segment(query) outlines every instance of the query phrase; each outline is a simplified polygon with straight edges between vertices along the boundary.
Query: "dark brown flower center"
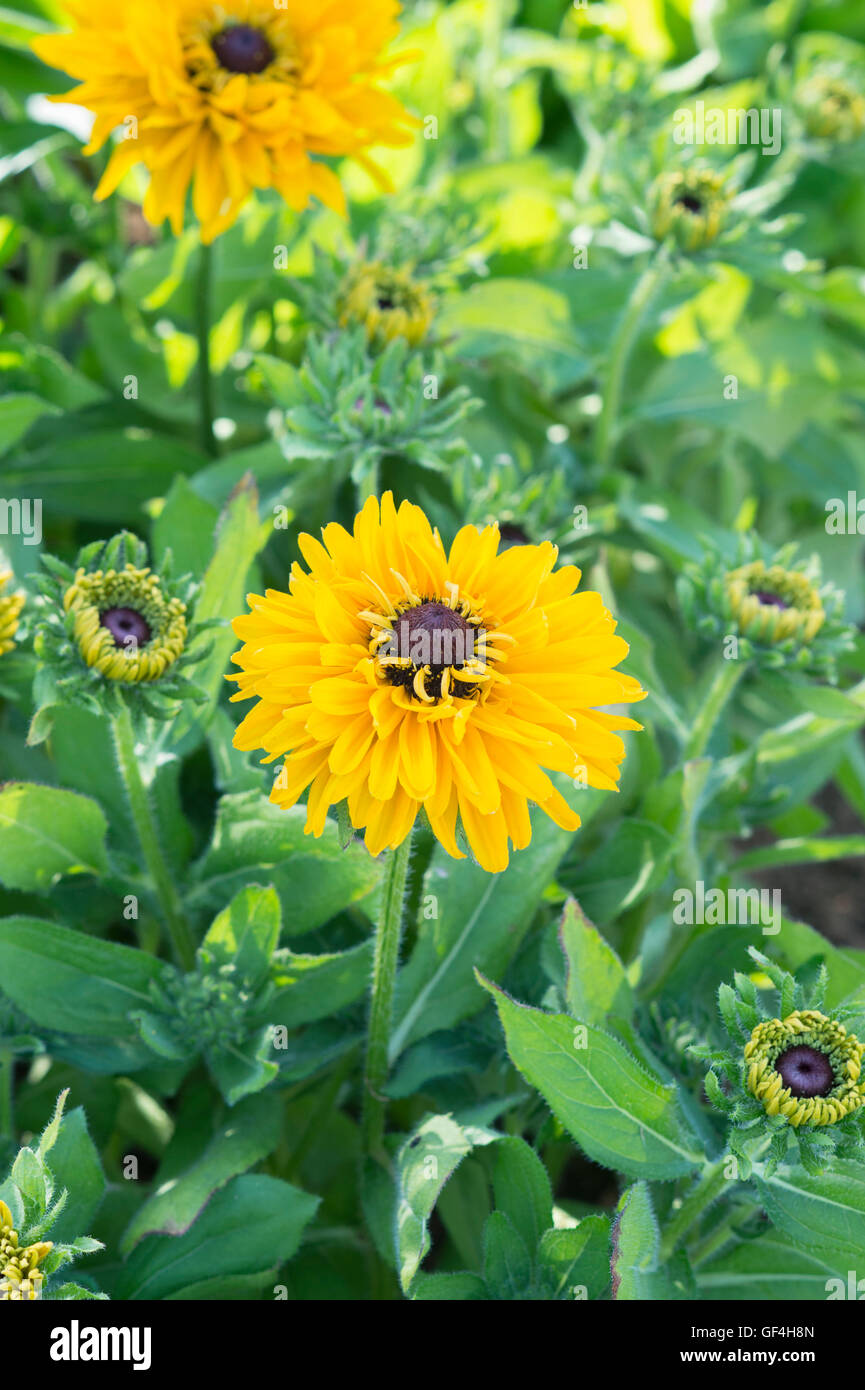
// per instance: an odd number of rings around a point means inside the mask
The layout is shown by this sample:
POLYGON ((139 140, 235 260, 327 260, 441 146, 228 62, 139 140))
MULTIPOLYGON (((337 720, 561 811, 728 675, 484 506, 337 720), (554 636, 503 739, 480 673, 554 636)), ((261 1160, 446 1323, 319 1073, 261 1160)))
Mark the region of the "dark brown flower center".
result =
POLYGON ((265 35, 259 29, 243 24, 235 24, 224 29, 212 39, 211 45, 221 66, 231 72, 246 74, 257 74, 265 70, 274 59, 275 54, 265 35))
POLYGON ((835 1083, 835 1075, 829 1060, 825 1054, 808 1045, 799 1045, 788 1049, 775 1060, 775 1070, 780 1074, 785 1085, 794 1097, 805 1098, 827 1095, 835 1083))
POLYGON ((753 591, 753 596, 757 598, 762 605, 769 606, 774 606, 783 609, 789 608, 790 604, 784 599, 775 593, 763 590, 753 591))
POLYGON ((676 205, 682 205, 689 213, 696 214, 701 212, 703 207, 702 200, 698 197, 692 194, 683 194, 675 199, 676 205))
POLYGON ((402 660, 411 662, 411 666, 389 666, 388 679, 392 684, 412 688, 418 671, 426 667, 425 692, 434 698, 442 694, 442 678, 446 670, 452 670, 452 688, 455 694, 466 698, 477 688, 474 683, 460 679, 457 673, 464 664, 480 656, 477 639, 478 628, 447 604, 435 599, 429 599, 404 611, 394 622, 390 654, 402 660))
POLYGON ((151 640, 151 628, 143 616, 136 610, 124 606, 107 610, 100 615, 100 624, 110 632, 116 646, 120 648, 139 647, 151 640))

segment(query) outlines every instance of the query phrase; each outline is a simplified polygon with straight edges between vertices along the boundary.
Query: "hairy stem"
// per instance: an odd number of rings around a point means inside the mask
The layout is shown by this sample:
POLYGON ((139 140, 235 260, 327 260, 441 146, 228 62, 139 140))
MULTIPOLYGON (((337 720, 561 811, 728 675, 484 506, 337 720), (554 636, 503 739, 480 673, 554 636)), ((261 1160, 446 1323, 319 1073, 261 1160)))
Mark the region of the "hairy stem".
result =
POLYGON ((143 781, 135 748, 135 737, 129 709, 124 705, 122 712, 112 719, 112 729, 119 767, 125 786, 140 847, 162 911, 178 960, 185 970, 193 969, 195 951, 192 937, 176 893, 171 873, 160 844, 157 826, 146 787, 143 781))
POLYGON ((684 755, 686 760, 698 758, 704 753, 720 716, 724 708, 748 666, 748 662, 722 658, 719 663, 712 682, 693 725, 684 755))
POLYGON ((596 440, 597 462, 604 468, 611 462, 620 423, 621 404, 626 374, 632 351, 647 309, 666 275, 669 261, 669 251, 662 245, 634 287, 616 329, 602 384, 603 405, 599 419, 596 440))
POLYGON ((412 838, 409 834, 398 848, 388 853, 379 922, 376 930, 372 986, 364 1076, 362 1127, 365 1153, 371 1154, 381 1149, 387 1100, 381 1092, 388 1075, 388 1050, 393 1009, 393 1002, 402 930, 408 868, 412 838))
POLYGON ((663 1234, 660 1250, 660 1259, 663 1263, 670 1258, 680 1242, 720 1193, 726 1180, 725 1169, 727 1158, 725 1156, 715 1163, 707 1166, 701 1178, 683 1200, 681 1205, 668 1224, 663 1234))

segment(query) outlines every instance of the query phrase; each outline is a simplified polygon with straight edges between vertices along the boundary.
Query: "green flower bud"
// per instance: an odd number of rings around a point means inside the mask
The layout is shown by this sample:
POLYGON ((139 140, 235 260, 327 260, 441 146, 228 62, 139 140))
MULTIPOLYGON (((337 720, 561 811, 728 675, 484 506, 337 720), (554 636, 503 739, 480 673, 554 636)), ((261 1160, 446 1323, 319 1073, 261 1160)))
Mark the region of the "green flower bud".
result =
POLYGON ((715 241, 725 224, 729 200, 724 188, 723 176, 713 171, 693 168, 662 173, 653 183, 648 194, 648 219, 653 236, 660 242, 671 236, 682 251, 692 252, 703 249, 715 241))

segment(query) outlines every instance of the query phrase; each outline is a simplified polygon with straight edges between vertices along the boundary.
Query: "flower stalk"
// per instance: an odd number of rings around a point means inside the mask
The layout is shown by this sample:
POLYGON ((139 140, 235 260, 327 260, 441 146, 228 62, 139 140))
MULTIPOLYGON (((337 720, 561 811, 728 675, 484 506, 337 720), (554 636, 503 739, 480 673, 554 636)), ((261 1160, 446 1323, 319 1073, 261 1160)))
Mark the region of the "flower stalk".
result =
POLYGON ((748 662, 722 658, 718 665, 710 687, 694 722, 684 755, 686 760, 698 758, 702 756, 710 740, 721 714, 745 672, 748 662))
POLYGON ((615 332, 602 387, 603 404, 598 423, 596 450, 598 462, 602 467, 607 467, 611 461, 619 429, 622 398, 626 374, 634 345, 649 306, 666 277, 669 263, 669 251, 666 245, 662 245, 634 287, 615 332))
POLYGON ((363 1107, 362 1128, 364 1152, 374 1155, 382 1146, 387 1101, 382 1092, 388 1073, 388 1049, 393 1011, 393 1003, 400 948, 412 836, 408 835, 396 849, 388 852, 379 920, 376 932, 370 1009, 363 1083, 363 1107))
POLYGON ((680 1242, 693 1227, 705 1211, 719 1196, 726 1180, 725 1167, 728 1160, 726 1155, 714 1163, 707 1166, 697 1183, 687 1195, 665 1229, 660 1248, 660 1259, 662 1263, 670 1259, 680 1242))
POLYGON ((134 729, 128 708, 124 705, 120 713, 112 718, 112 730, 119 768, 124 782, 136 831, 144 860, 154 886, 177 958, 182 967, 188 971, 194 967, 195 957, 194 943, 176 893, 169 868, 161 847, 156 823, 136 754, 134 729))

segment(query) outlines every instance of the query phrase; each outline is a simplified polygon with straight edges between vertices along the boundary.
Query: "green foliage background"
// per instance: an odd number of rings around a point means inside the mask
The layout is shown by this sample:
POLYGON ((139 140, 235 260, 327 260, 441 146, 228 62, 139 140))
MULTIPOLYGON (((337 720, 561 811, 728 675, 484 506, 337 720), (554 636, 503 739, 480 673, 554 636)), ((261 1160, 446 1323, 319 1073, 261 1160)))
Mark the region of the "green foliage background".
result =
POLYGON ((726 1122, 708 1105, 692 1043, 718 1044, 717 988, 740 970, 768 988, 747 952, 754 945, 802 980, 828 969, 828 1002, 865 1031, 865 937, 836 943, 788 913, 780 930, 673 922, 671 893, 680 885, 773 886, 773 872, 865 855, 865 646, 857 637, 834 689, 784 671, 753 673, 692 756, 718 654, 691 633, 677 604, 675 579, 711 545, 726 563, 753 527, 771 547, 795 541, 845 593, 846 621, 863 622, 862 532, 830 533, 826 504, 865 495, 865 137, 843 143, 811 134, 798 86, 821 61, 843 65, 865 94, 865 11, 843 0, 638 0, 576 8, 557 0, 420 0, 405 7, 405 42, 423 57, 401 71, 399 93, 429 125, 410 150, 385 156, 398 193, 383 201, 358 169, 345 170, 352 222, 259 198, 216 246, 212 334, 219 457, 199 443, 193 227, 177 240, 146 227, 137 212, 145 175, 132 174, 108 204, 91 201, 101 158, 85 161, 62 108, 41 100, 67 84, 28 53, 29 39, 59 20, 53 0, 20 2, 0 11, 0 495, 43 500, 43 543, 0 535, 16 584, 31 598, 43 550, 71 563, 79 547, 127 527, 203 584, 197 616, 213 623, 213 648, 194 673, 208 700, 153 732, 143 768, 161 840, 199 951, 193 973, 172 965, 104 718, 61 702, 35 738, 36 661, 27 637, 0 665, 0 1158, 8 1165, 69 1087, 71 1108, 47 1164, 70 1195, 59 1240, 93 1235, 75 1279, 119 1299, 486 1299, 826 1298, 826 1280, 865 1266, 865 1178, 860 1161, 841 1157, 814 1175, 791 1148, 780 1168, 721 1184, 680 1241, 666 1236, 683 1196, 726 1148, 726 1122), (535 543, 550 537, 606 597, 632 650, 626 667, 648 687, 618 795, 568 789, 584 821, 576 837, 537 817, 531 845, 498 877, 448 857, 421 833, 414 854, 391 1054, 389 1164, 361 1160, 358 1117, 372 937, 383 867, 330 823, 320 841, 303 837, 304 808, 280 814, 265 799, 272 772, 234 750, 224 677, 246 591, 286 586, 299 532, 352 519, 365 492, 387 488, 422 505, 448 542, 461 524, 497 520, 535 543), (352 332, 333 333, 333 279, 360 248, 416 264, 419 226, 438 307, 430 340, 376 355, 352 332), (673 260, 647 285, 657 253, 646 211, 651 180, 696 154, 729 177, 737 195, 719 244, 673 260), (707 107, 780 109, 784 142, 778 157, 724 144, 686 151, 672 139, 676 110, 707 107), (829 787, 853 826, 840 834, 816 797, 829 787), (221 1030, 188 1021, 218 996, 221 1030), (577 1024, 590 1030, 585 1054, 570 1045, 577 1024))

